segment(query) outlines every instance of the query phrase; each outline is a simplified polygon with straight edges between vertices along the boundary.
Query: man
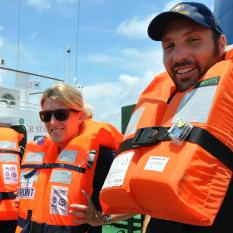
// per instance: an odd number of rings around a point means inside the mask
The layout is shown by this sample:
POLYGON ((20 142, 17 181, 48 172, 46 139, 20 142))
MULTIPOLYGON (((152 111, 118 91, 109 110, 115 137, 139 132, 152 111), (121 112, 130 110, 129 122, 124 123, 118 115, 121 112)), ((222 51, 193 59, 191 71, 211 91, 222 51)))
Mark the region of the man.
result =
MULTIPOLYGON (((163 60, 165 68, 176 86, 177 91, 181 92, 194 87, 202 76, 214 65, 218 62, 224 59, 225 53, 226 39, 213 13, 204 5, 200 3, 188 2, 184 2, 176 5, 169 11, 160 14, 153 19, 149 25, 148 30, 148 34, 150 38, 156 41, 161 41, 163 52, 163 60)), ((232 206, 233 198, 233 185, 231 181, 228 191, 220 210, 212 226, 197 226, 179 223, 179 222, 155 219, 151 219, 147 228, 147 233, 213 233, 223 233, 230 232, 231 225, 230 225, 233 218, 233 210, 232 206)))
MULTIPOLYGON (((142 93, 136 106, 117 155, 114 161, 99 197, 105 213, 148 213, 160 219, 168 219, 172 221, 152 219, 148 226, 147 233, 228 233, 233 216, 232 200, 233 196, 233 187, 232 182, 224 200, 224 197, 231 179, 233 165, 232 161, 226 165, 231 169, 225 169, 220 157, 228 156, 232 158, 233 152, 232 131, 231 127, 233 118, 233 102, 232 90, 227 87, 233 85, 232 51, 225 54, 226 39, 212 12, 205 5, 198 3, 180 3, 167 12, 161 14, 154 18, 150 24, 148 30, 149 35, 153 40, 162 41, 164 65, 167 71, 157 76, 142 93), (187 121, 193 125, 191 131, 186 137, 184 142, 180 141, 186 133, 182 130, 187 121), (227 140, 227 146, 214 135, 225 127, 227 128, 223 138, 227 140), (219 179, 215 172, 221 167, 225 179, 219 179), (186 122, 181 121, 176 124, 176 118, 180 113, 186 122), (214 156, 219 149, 225 153, 218 153, 217 160, 214 156), (207 126, 215 129, 208 133, 207 126), (223 198, 224 202, 220 210, 215 206, 220 207, 223 198), (200 136, 192 132, 201 132, 200 136), (215 213, 218 214, 214 222, 215 213), (173 135, 171 128, 175 129, 173 135), (221 104, 216 103, 221 99, 221 104)), ((93 209, 92 205, 85 207, 85 211, 93 209)))
POLYGON ((164 64, 167 71, 176 85, 178 91, 183 91, 195 85, 202 76, 210 67, 223 58, 225 51, 226 40, 220 27, 210 10, 202 4, 198 3, 180 3, 167 12, 162 13, 153 19, 148 28, 148 35, 154 40, 162 42, 164 64))

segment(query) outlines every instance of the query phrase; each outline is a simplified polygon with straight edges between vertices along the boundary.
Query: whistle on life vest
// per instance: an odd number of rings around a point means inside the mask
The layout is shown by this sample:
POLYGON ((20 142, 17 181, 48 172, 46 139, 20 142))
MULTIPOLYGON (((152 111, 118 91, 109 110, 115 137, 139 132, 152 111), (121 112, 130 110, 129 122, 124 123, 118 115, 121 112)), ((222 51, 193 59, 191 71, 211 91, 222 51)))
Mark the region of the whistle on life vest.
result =
POLYGON ((38 145, 44 145, 46 137, 45 139, 45 136, 37 136, 34 138, 34 142, 38 145))
POLYGON ((178 145, 182 144, 184 140, 185 140, 192 129, 193 127, 190 123, 184 120, 180 119, 178 119, 172 126, 168 131, 169 135, 170 138, 173 143, 178 145))
POLYGON ((96 151, 94 150, 92 150, 88 152, 88 156, 87 167, 90 168, 92 167, 93 163, 96 153, 96 151))

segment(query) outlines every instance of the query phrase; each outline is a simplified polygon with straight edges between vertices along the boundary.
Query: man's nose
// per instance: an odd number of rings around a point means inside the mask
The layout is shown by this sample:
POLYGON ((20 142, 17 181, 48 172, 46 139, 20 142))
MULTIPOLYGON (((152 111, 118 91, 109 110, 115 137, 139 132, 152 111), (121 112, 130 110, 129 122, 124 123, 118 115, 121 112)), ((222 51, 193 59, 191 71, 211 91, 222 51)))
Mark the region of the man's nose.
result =
POLYGON ((174 50, 173 55, 173 59, 174 63, 182 63, 183 61, 187 60, 188 54, 188 53, 183 47, 179 46, 177 46, 174 50))

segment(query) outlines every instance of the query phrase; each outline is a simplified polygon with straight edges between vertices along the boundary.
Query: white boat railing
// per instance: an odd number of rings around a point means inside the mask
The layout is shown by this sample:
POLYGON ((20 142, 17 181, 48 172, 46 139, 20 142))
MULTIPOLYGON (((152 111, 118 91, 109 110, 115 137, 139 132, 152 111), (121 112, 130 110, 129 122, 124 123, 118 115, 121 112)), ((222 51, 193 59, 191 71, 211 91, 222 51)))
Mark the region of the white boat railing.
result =
POLYGON ((32 103, 28 102, 20 101, 20 104, 17 104, 15 100, 11 100, 2 98, 0 98, 0 105, 7 108, 16 109, 38 111, 40 108, 39 104, 32 103))
POLYGON ((58 82, 63 82, 63 80, 56 78, 43 75, 13 69, 0 66, 0 99, 1 105, 8 108, 12 108, 24 110, 38 111, 39 107, 39 103, 41 95, 45 89, 53 85, 58 82))
POLYGON ((38 113, 40 108, 39 106, 41 95, 44 91, 44 90, 58 82, 63 82, 63 80, 55 78, 33 73, 16 70, 0 66, 0 123, 16 124, 14 125, 22 124, 26 126, 27 132, 27 139, 32 140, 36 137, 48 134, 43 123, 40 119, 38 113))

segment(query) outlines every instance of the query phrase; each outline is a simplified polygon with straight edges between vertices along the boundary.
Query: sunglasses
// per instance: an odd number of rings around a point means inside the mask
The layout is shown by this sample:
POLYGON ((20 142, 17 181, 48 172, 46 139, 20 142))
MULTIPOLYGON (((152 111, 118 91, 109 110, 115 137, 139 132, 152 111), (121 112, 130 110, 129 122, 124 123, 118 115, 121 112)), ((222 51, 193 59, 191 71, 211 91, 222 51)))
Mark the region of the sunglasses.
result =
POLYGON ((42 122, 50 122, 52 117, 52 114, 56 120, 60 121, 64 121, 68 119, 69 117, 69 115, 71 111, 77 112, 79 112, 73 109, 55 109, 57 110, 47 111, 40 111, 39 114, 40 118, 42 122))

